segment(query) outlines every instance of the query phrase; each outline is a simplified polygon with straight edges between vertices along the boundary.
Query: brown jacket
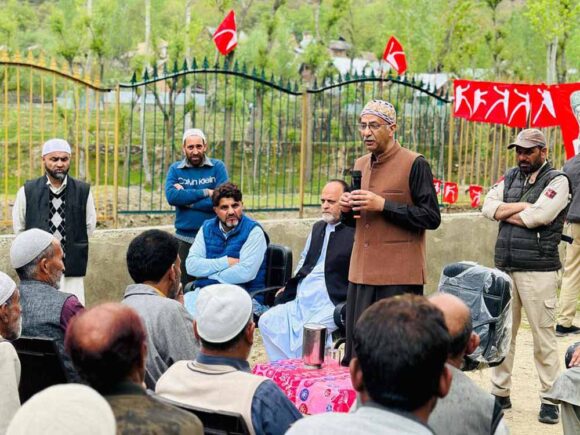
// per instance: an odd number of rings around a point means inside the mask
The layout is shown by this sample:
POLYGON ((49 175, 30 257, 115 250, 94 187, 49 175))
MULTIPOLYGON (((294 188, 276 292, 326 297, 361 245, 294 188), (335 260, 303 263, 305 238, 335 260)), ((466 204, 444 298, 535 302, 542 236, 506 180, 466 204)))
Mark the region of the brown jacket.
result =
MULTIPOLYGON (((350 266, 349 281, 356 284, 377 285, 421 285, 425 283, 426 276, 425 253, 425 230, 414 231, 396 225, 386 220, 381 213, 361 211, 361 217, 356 222, 355 238, 350 266)), ((412 164, 419 155, 402 147, 396 141, 394 146, 375 160, 371 160, 372 154, 368 154, 356 160, 354 169, 362 172, 361 188, 375 193, 390 201, 412 205, 412 197, 409 187, 409 178, 412 164)))

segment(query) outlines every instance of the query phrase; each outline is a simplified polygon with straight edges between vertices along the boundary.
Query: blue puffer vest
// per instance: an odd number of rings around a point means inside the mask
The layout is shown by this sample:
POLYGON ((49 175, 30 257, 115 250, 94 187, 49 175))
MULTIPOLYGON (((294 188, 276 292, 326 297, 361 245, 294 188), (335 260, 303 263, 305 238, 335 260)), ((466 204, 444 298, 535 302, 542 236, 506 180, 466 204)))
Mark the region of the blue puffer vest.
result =
MULTIPOLYGON (((217 217, 213 219, 205 221, 202 228, 206 247, 206 258, 211 259, 220 258, 224 256, 236 258, 240 258, 240 252, 250 233, 257 226, 262 228, 258 223, 245 215, 242 215, 239 224, 225 236, 219 226, 219 220, 217 217)), ((255 278, 251 281, 242 284, 238 284, 250 292, 265 288, 266 268, 266 257, 265 255, 261 265, 255 278)), ((215 280, 204 278, 196 279, 196 286, 202 287, 217 283, 215 280)))

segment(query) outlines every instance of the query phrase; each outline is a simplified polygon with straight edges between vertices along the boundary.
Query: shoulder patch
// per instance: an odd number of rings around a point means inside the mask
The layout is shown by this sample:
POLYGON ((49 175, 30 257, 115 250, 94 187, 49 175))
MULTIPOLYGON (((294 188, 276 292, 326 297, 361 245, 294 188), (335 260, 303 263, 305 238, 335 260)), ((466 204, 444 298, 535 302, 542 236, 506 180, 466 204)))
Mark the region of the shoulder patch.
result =
POLYGON ((554 189, 548 188, 545 192, 545 196, 546 196, 551 199, 553 199, 557 194, 557 193, 554 189))

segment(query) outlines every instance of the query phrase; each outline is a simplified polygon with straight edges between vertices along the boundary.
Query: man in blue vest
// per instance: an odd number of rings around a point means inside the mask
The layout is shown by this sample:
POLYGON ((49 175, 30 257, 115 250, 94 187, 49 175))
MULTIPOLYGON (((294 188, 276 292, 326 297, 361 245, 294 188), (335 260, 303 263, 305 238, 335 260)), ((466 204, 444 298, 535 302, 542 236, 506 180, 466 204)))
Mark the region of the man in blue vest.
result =
POLYGON ((176 207, 175 235, 179 242, 179 256, 181 260, 181 282, 184 286, 193 278, 188 276, 184 265, 191 246, 204 221, 214 217, 211 198, 214 189, 228 180, 227 170, 223 162, 217 159, 209 158, 206 153, 208 147, 206 137, 202 130, 193 128, 185 130, 182 140, 184 158, 180 161, 173 163, 170 167, 166 178, 165 191, 168 203, 176 207))
POLYGON ((515 149, 518 166, 508 170, 503 180, 492 187, 484 202, 482 213, 488 218, 499 222, 499 230, 495 250, 495 266, 510 275, 513 282, 513 303, 512 340, 509 354, 501 365, 492 369, 492 391, 499 405, 505 409, 511 408, 510 393, 517 332, 520 325, 522 307, 526 312, 534 342, 534 359, 541 385, 539 422, 555 425, 559 420, 558 408, 547 400, 545 396, 552 386, 560 371, 554 327, 557 303, 557 272, 561 267, 558 248, 568 207, 570 189, 568 176, 552 167, 547 159, 546 139, 542 132, 536 129, 527 129, 520 132, 515 141, 507 147, 515 149))
MULTIPOLYGON (((213 191, 212 197, 213 207, 216 217, 205 221, 190 250, 186 262, 187 273, 198 278, 195 282, 195 289, 218 283, 239 285, 249 292, 265 288, 266 266, 266 253, 268 242, 267 235, 258 223, 243 213, 242 193, 236 185, 228 182, 223 184, 213 191)), ((254 313, 259 316, 267 309, 262 304, 263 300, 259 298, 253 299, 254 313)), ((186 294, 186 305, 189 309, 194 306, 197 292, 186 294)))

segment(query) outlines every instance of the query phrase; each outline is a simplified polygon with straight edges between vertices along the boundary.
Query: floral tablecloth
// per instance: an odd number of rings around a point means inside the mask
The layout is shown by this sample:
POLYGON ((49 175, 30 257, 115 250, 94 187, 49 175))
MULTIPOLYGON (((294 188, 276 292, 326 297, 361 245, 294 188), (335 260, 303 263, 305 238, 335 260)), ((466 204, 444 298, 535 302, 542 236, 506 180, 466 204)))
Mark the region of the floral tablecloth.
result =
POLYGON ((352 385, 348 368, 340 366, 335 360, 327 363, 320 369, 309 369, 305 367, 301 359, 292 359, 256 365, 253 370, 254 374, 265 376, 273 380, 285 392, 287 396, 296 406, 302 414, 314 414, 326 412, 348 412, 357 397, 352 385))

